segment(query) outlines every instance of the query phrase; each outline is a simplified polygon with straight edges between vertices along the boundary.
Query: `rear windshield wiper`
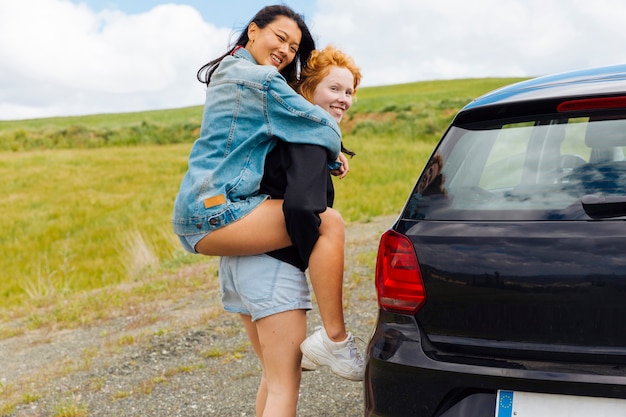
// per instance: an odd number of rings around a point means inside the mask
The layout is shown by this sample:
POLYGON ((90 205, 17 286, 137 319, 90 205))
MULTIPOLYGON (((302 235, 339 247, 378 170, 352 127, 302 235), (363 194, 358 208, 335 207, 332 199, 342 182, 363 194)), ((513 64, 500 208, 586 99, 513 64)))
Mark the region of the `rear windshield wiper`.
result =
POLYGON ((626 216, 626 196, 610 196, 584 195, 581 200, 584 210, 589 217, 594 218, 608 218, 626 216))

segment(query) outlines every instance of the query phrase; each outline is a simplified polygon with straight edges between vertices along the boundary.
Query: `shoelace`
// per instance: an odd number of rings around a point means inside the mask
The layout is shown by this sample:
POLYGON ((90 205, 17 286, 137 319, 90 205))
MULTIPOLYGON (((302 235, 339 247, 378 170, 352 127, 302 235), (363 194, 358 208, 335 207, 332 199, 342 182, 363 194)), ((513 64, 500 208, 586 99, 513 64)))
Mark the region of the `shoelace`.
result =
MULTIPOLYGON (((350 333, 350 337, 348 343, 348 347, 350 352, 350 356, 355 359, 358 365, 363 365, 365 361, 358 349, 358 347, 356 344, 356 340, 360 340, 363 344, 367 344, 362 338, 356 337, 350 333)), ((321 330, 324 326, 315 326, 315 331, 321 330)))
MULTIPOLYGON (((356 344, 356 339, 358 339, 351 335, 350 339, 348 342, 348 347, 350 351, 350 356, 360 365, 364 363, 364 360, 356 344)), ((359 340, 363 341, 359 337, 359 340)))

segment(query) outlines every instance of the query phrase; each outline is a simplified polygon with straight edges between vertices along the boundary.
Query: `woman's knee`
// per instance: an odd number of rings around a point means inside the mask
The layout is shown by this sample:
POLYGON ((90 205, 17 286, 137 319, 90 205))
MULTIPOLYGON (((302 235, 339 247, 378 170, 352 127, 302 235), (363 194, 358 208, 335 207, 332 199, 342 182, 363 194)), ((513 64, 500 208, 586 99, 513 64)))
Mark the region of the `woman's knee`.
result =
POLYGON ((325 225, 344 228, 344 223, 343 219, 341 215, 338 211, 334 209, 329 207, 324 212, 320 214, 320 218, 323 226, 325 225))
POLYGON ((321 235, 328 235, 332 234, 339 235, 343 236, 345 227, 343 219, 340 213, 336 210, 331 208, 327 208, 327 210, 320 214, 321 223, 319 229, 321 235))

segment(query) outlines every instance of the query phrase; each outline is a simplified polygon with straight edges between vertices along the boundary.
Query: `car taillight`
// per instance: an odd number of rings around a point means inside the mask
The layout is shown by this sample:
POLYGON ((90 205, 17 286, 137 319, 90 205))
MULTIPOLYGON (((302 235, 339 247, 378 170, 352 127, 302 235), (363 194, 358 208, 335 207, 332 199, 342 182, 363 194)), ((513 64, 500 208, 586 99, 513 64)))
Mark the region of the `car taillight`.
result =
POLYGON ((618 96, 616 97, 610 97, 592 98, 571 100, 560 103, 557 107, 557 111, 561 112, 605 109, 622 108, 626 107, 626 96, 618 96))
POLYGON ((376 284, 379 306, 385 310, 395 312, 415 314, 425 302, 425 294, 421 272, 412 242, 406 236, 392 230, 389 230, 382 235, 379 246, 376 268, 376 284))

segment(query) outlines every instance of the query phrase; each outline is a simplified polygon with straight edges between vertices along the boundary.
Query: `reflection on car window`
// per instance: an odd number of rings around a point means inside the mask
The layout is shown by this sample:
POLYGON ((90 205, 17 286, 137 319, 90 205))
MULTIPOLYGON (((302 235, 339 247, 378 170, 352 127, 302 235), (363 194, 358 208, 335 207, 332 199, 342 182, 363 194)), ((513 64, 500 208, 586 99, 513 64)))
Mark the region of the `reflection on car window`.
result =
POLYGON ((487 151, 488 155, 484 172, 481 178, 479 186, 485 189, 495 189, 505 187, 512 187, 521 182, 521 177, 529 141, 532 131, 532 125, 517 125, 505 125, 498 133, 492 148, 487 151))
POLYGON ((580 202, 584 195, 626 195, 626 115, 618 117, 581 117, 517 121, 474 130, 452 127, 420 176, 414 192, 407 206, 407 213, 412 217, 444 220, 457 218, 491 220, 511 219, 530 220, 553 219, 576 219, 585 217, 580 202))

